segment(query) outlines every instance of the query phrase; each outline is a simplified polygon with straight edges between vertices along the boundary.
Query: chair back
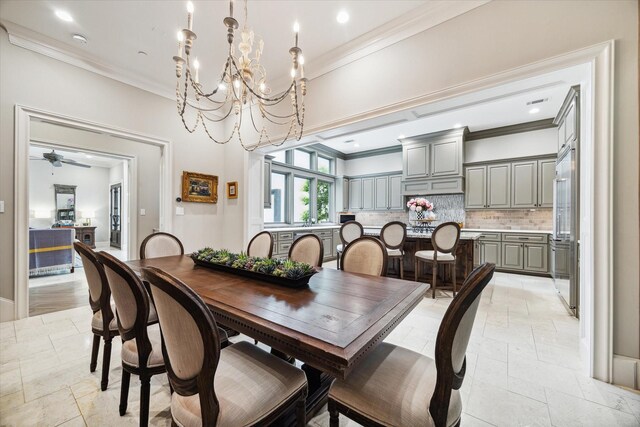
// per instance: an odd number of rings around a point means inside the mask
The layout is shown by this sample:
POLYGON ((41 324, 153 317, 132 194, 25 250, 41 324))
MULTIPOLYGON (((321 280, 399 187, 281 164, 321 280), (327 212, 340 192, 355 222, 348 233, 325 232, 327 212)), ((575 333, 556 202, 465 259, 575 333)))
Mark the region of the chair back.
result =
POLYGON ((214 378, 220 355, 220 338, 214 317, 200 297, 191 289, 175 277, 157 268, 142 268, 142 276, 149 284, 157 312, 163 339, 162 349, 168 376, 174 392, 182 396, 188 396, 199 393, 202 421, 202 425, 215 425, 219 412, 219 405, 214 388, 214 378))
POLYGON ((348 221, 341 225, 340 232, 340 238, 344 248, 353 241, 363 236, 364 232, 363 226, 357 221, 348 221))
POLYGON ((294 241, 289 250, 288 257, 291 260, 299 262, 303 262, 316 267, 321 267, 322 265, 324 254, 324 248, 321 240, 316 234, 307 234, 300 237, 294 241))
POLYGON ((431 240, 434 248, 434 251, 444 253, 455 253, 460 237, 460 227, 458 223, 452 222, 441 223, 433 232, 431 240))
POLYGON ((440 326, 436 340, 435 357, 437 372, 437 378, 434 392, 430 404, 430 412, 436 426, 446 426, 452 390, 458 390, 462 385, 466 369, 466 351, 482 292, 492 278, 495 268, 494 264, 486 263, 473 270, 463 284, 462 288, 453 300, 446 311, 440 326))
POLYGON ((144 239, 141 245, 140 252, 140 259, 155 258, 176 255, 184 255, 184 248, 180 240, 174 235, 164 232, 158 232, 151 234, 144 239))
POLYGON ((123 341, 127 341, 131 339, 136 339, 140 367, 145 366, 152 349, 152 347, 147 335, 147 328, 150 306, 148 294, 142 282, 128 266, 107 252, 97 252, 98 260, 103 264, 108 282, 116 307, 116 313, 118 328, 123 341))
POLYGON ((400 249, 403 247, 406 236, 406 224, 402 222, 398 221, 394 221, 386 224, 383 227, 380 234, 380 238, 386 247, 390 249, 400 249))
POLYGON ((347 272, 377 276, 385 276, 387 269, 387 261, 388 257, 386 249, 382 242, 376 238, 368 236, 364 236, 352 241, 344 250, 341 263, 342 269, 347 272))
POLYGON ((111 307, 110 299, 111 295, 103 265, 99 262, 96 252, 92 250, 89 246, 79 241, 74 241, 74 248, 79 255, 82 261, 83 267, 89 288, 89 300, 91 308, 94 313, 101 311, 103 324, 103 331, 108 332, 110 323, 114 317, 111 307))
POLYGON ((273 237, 270 232, 266 231, 262 231, 254 236, 249 243, 247 250, 247 255, 253 257, 268 258, 272 258, 273 246, 273 237))

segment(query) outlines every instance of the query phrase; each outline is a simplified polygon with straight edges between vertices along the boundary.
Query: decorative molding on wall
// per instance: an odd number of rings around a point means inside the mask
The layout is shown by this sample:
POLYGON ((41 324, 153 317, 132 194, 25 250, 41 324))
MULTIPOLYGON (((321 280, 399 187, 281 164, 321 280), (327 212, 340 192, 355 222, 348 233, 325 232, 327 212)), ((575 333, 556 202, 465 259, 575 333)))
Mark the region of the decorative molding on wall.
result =
POLYGON ((614 354, 613 357, 613 383, 618 385, 637 390, 640 389, 640 359, 636 359, 614 354))
POLYGON ((15 314, 15 302, 4 298, 0 298, 0 322, 4 322, 11 321, 15 320, 14 314, 15 314))
POLYGON ((320 143, 316 143, 316 144, 309 145, 308 147, 317 150, 344 160, 346 159, 346 155, 343 153, 339 151, 320 143))
POLYGON ((554 117, 541 120, 523 123, 502 127, 471 132, 466 137, 466 141, 490 138, 520 133, 546 129, 555 127, 557 126, 553 123, 554 117))

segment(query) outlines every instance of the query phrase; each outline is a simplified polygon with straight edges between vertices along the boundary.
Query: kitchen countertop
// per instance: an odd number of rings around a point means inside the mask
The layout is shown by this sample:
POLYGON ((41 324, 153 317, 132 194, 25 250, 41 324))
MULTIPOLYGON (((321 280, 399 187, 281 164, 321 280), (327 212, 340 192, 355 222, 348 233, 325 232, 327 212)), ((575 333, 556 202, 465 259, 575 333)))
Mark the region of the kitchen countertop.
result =
MULTIPOLYGON (((460 240, 476 240, 480 237, 482 233, 476 232, 472 232, 462 231, 460 235, 460 240)), ((431 238, 432 234, 431 232, 426 233, 414 232, 410 230, 407 230, 407 238, 431 238)), ((379 229, 372 227, 364 227, 365 235, 374 236, 379 236, 379 229)))
MULTIPOLYGON (((509 233, 532 234, 552 234, 552 231, 548 230, 529 230, 507 229, 488 229, 480 228, 482 229, 462 228, 462 234, 469 233, 479 233, 488 232, 509 233)), ((266 227, 265 230, 272 232, 303 231, 310 229, 316 230, 321 229, 339 229, 341 225, 316 225, 309 227, 298 226, 276 227, 266 227)), ((378 230, 382 229, 382 226, 372 226, 367 225, 363 226, 365 230, 378 230)), ((424 236, 424 233, 414 233, 408 230, 408 237, 415 237, 424 236)))
POLYGON ((462 232, 489 232, 508 233, 531 234, 552 234, 552 231, 544 230, 529 230, 507 229, 472 229, 464 228, 462 232))
POLYGON ((265 227, 264 231, 275 232, 299 231, 309 230, 309 229, 313 230, 324 229, 338 229, 342 226, 338 225, 315 225, 307 227, 299 226, 275 227, 265 227))

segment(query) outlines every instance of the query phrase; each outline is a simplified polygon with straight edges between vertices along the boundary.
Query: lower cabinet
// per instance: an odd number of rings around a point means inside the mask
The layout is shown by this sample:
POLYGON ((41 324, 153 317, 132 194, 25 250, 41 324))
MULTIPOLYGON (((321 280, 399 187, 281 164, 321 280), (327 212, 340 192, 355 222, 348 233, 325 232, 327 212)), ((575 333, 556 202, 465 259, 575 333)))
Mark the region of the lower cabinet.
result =
POLYGON ((544 273, 548 272, 548 244, 532 244, 526 243, 524 246, 524 269, 530 271, 535 271, 544 273))
POLYGON ((549 265, 549 250, 547 242, 547 235, 543 234, 501 233, 488 232, 483 234, 477 242, 477 261, 474 259, 474 265, 478 265, 486 262, 495 264, 497 269, 514 272, 539 273, 547 274, 550 272, 549 265))
POLYGON ((479 262, 480 264, 487 263, 492 263, 499 267, 502 265, 501 260, 501 242, 485 241, 480 241, 480 249, 479 262))
POLYGON ((324 256, 323 260, 325 261, 334 259, 336 256, 335 245, 339 244, 339 237, 334 242, 334 236, 339 236, 339 229, 310 229, 298 230, 291 232, 279 232, 273 233, 274 239, 274 243, 273 258, 287 258, 289 249, 295 240, 300 237, 307 234, 315 234, 321 239, 323 246, 324 256))
POLYGON ((524 264, 523 253, 523 244, 517 243, 502 243, 502 267, 512 269, 523 269, 524 264))

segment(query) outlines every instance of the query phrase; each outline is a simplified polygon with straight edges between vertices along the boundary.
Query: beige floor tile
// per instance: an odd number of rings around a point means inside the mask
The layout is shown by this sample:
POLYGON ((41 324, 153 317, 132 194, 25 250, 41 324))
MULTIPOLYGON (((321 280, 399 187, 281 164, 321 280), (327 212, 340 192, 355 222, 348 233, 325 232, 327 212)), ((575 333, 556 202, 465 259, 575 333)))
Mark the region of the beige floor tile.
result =
POLYGON ((20 391, 0 397, 0 412, 8 409, 16 407, 24 403, 24 395, 21 389, 20 391))
POLYGON ((583 396, 575 375, 575 371, 555 365, 544 362, 529 359, 519 358, 517 359, 510 359, 508 363, 508 375, 512 377, 522 379, 546 388, 550 388, 582 398, 583 396))
POLYGON ((479 355, 477 361, 474 376, 473 374, 474 381, 479 381, 482 383, 488 384, 505 389, 507 389, 507 362, 495 360, 483 355, 479 355))
POLYGON ((570 427, 597 426, 619 426, 638 427, 638 419, 631 414, 619 411, 611 408, 550 389, 546 389, 550 415, 554 425, 570 427))
POLYGON ((86 427, 86 424, 82 416, 78 416, 78 417, 72 419, 64 423, 59 425, 58 427, 86 427))
POLYGON ((13 370, 0 374, 0 397, 22 391, 22 377, 19 369, 13 369, 13 370))
POLYGON ((0 411, 0 419, 3 425, 14 426, 56 426, 80 416, 80 412, 73 396, 68 388, 65 388, 56 392, 7 410, 0 411))

